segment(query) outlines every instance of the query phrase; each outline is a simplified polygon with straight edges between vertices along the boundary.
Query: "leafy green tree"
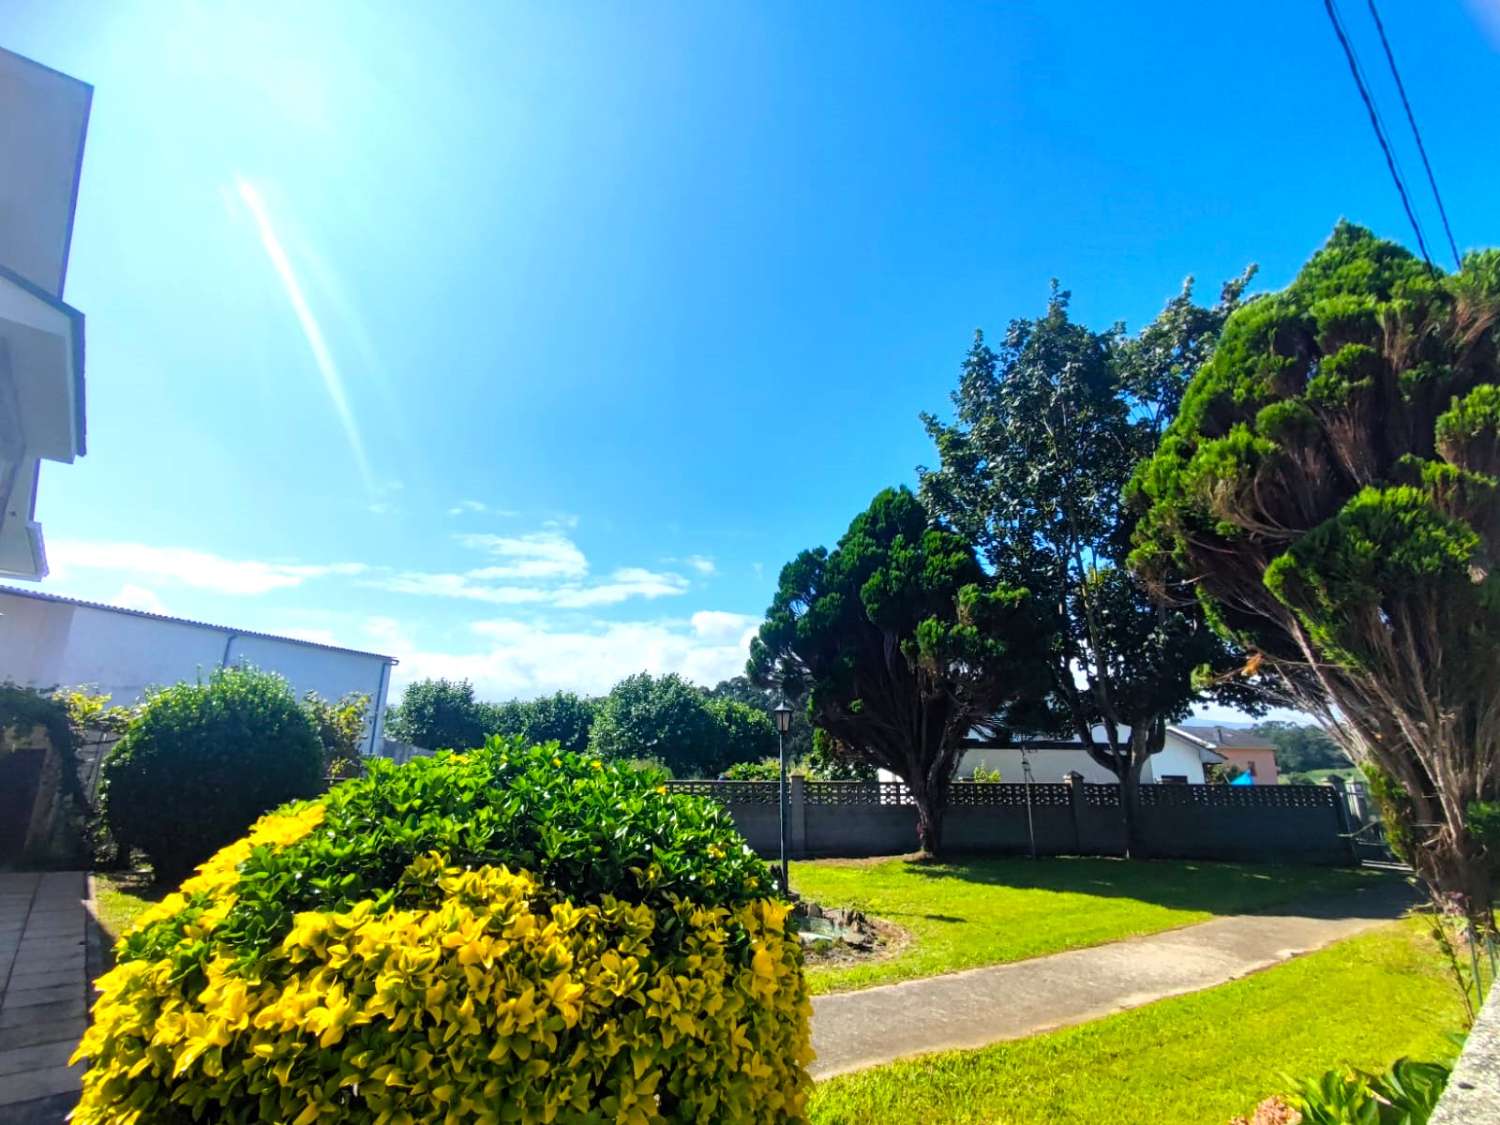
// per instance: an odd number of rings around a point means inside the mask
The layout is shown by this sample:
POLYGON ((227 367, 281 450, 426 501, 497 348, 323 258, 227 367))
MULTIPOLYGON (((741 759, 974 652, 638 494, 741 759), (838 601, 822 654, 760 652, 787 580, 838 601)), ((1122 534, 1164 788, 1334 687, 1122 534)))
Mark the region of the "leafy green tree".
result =
POLYGON ((1266 720, 1252 727, 1253 733, 1265 738, 1274 745, 1278 770, 1282 773, 1303 773, 1314 770, 1348 768, 1351 764, 1350 759, 1323 729, 1313 724, 1302 724, 1276 720, 1266 720))
POLYGON ((1500 781, 1500 519, 1500 250, 1469 254, 1459 274, 1446 275, 1360 228, 1341 223, 1286 290, 1252 300, 1228 319, 1215 355, 1195 378, 1155 457, 1140 468, 1132 489, 1143 514, 1132 565, 1158 583, 1188 579, 1219 630, 1250 652, 1287 700, 1339 727, 1346 751, 1394 780, 1409 803, 1412 863, 1438 893, 1462 896, 1477 924, 1492 925, 1490 867, 1466 820, 1472 803, 1495 799, 1500 781))
POLYGON ((802 552, 781 570, 778 592, 752 645, 747 672, 757 684, 782 685, 793 695, 805 690, 810 721, 866 763, 888 769, 907 782, 916 805, 919 847, 930 854, 940 854, 947 796, 966 738, 974 728, 997 730, 1008 708, 1039 687, 1035 654, 1046 628, 1025 590, 991 582, 963 537, 930 524, 926 509, 908 489, 883 490, 853 521, 832 552, 822 548, 802 552))
POLYGON ((777 754, 777 735, 773 720, 764 710, 729 699, 707 699, 706 707, 719 726, 720 749, 717 760, 720 771, 737 763, 753 762, 777 754))
POLYGON ((656 676, 643 671, 620 681, 600 703, 591 732, 589 750, 603 758, 615 760, 655 759, 679 777, 715 777, 723 754, 724 727, 709 709, 703 692, 674 673, 656 676))
POLYGON ((569 692, 559 691, 553 695, 540 697, 523 704, 523 728, 521 732, 527 740, 536 743, 556 741, 566 750, 583 752, 588 746, 597 705, 594 700, 569 692))
POLYGON ((998 349, 977 333, 953 397, 956 418, 952 425, 926 414, 923 421, 939 452, 940 467, 920 470, 922 495, 930 510, 975 543, 1002 584, 1024 588, 1053 611, 1057 626, 1046 653, 1050 706, 1031 717, 1038 732, 1069 731, 1081 741, 1091 757, 1118 777, 1125 792, 1121 810, 1131 839, 1139 777, 1147 759, 1163 748, 1167 724, 1184 716, 1199 693, 1195 673, 1230 701, 1250 705, 1242 684, 1223 675, 1243 662, 1185 598, 1164 606, 1123 567, 1135 518, 1123 501, 1123 491, 1138 460, 1151 454, 1192 376, 1211 353, 1222 323, 1238 304, 1251 273, 1225 285, 1218 305, 1206 309, 1192 302, 1191 278, 1152 324, 1132 339, 1117 327, 1101 334, 1069 319, 1069 294, 1055 285, 1046 312, 1040 319, 1012 321, 998 349))
POLYGON ((530 700, 514 700, 499 704, 479 704, 480 722, 486 734, 518 735, 532 743, 557 742, 565 749, 579 753, 587 749, 597 704, 594 700, 569 692, 560 692, 530 700))
POLYGON ((468 680, 428 679, 410 684, 404 692, 401 703, 388 717, 387 728, 393 738, 428 750, 451 749, 458 750, 471 749, 484 744, 487 724, 483 705, 476 702, 472 685, 468 680))
MULTIPOLYGON (((710 698, 732 700, 755 708, 770 717, 780 698, 776 690, 759 687, 743 674, 722 681, 707 692, 710 698)), ((796 701, 792 699, 792 713, 789 731, 786 736, 787 755, 790 760, 800 761, 810 756, 813 750, 813 729, 806 715, 805 707, 796 705, 796 701)))

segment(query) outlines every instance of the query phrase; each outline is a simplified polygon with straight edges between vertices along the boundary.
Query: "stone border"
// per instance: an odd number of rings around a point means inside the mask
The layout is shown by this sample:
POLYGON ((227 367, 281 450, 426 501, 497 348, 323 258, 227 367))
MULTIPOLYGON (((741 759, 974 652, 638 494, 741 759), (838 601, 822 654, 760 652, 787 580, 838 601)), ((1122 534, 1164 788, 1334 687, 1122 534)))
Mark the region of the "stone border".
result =
POLYGON ((1500 988, 1492 986, 1488 998, 1467 1038, 1464 1048, 1429 1125, 1479 1125, 1500 1121, 1500 988))

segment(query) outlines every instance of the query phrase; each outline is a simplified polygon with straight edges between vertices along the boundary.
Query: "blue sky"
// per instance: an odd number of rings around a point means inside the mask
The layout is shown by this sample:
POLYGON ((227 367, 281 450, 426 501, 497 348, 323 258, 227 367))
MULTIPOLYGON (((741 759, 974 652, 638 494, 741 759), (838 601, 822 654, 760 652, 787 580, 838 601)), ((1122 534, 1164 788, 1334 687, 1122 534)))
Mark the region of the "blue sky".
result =
MULTIPOLYGON (((39 502, 58 592, 387 652, 402 659, 396 684, 425 675, 466 675, 493 699, 570 687, 595 692, 642 666, 710 681, 734 673, 781 564, 802 547, 831 542, 875 492, 932 458, 917 412, 944 409, 972 331, 1040 311, 1052 276, 1071 289, 1080 319, 1138 327, 1192 273, 1210 296, 1221 280, 1258 261, 1262 286, 1282 285, 1342 215, 1407 241, 1406 223, 1320 4, 1077 4, 192 4, 10 0, 3 44, 96 85, 66 296, 87 314, 89 456, 71 467, 46 466, 39 502)), ((1462 247, 1500 243, 1500 152, 1493 109, 1500 82, 1500 18, 1492 2, 1385 3, 1385 18, 1462 247)), ((1343 5, 1414 184, 1421 175, 1362 3, 1343 5)))

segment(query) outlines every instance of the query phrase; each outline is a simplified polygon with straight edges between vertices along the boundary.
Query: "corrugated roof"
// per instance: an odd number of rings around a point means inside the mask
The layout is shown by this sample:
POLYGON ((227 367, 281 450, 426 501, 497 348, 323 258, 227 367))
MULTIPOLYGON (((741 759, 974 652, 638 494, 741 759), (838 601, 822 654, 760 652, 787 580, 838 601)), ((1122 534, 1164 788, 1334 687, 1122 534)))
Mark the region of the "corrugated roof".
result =
POLYGON ((28 590, 0 584, 0 595, 12 595, 33 600, 65 604, 158 621, 207 629, 244 637, 254 637, 352 655, 375 657, 394 665, 400 662, 396 658, 383 654, 321 643, 304 639, 233 627, 121 607, 48 593, 38 590, 28 590))
POLYGON ((1212 724, 1178 724, 1169 728, 1187 737, 1204 743, 1211 747, 1275 750, 1275 746, 1270 740, 1248 729, 1212 724))

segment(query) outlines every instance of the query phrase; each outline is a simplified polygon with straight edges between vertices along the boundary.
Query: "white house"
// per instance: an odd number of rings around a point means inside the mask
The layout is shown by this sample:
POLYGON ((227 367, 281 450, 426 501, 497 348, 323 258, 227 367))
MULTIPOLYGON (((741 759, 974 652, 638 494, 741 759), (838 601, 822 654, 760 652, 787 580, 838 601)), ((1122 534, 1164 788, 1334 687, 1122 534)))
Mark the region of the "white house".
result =
POLYGON ((0 262, 0 574, 38 580, 48 573, 41 529, 35 513, 42 460, 69 463, 85 452, 84 355, 84 315, 61 300, 92 93, 91 86, 0 48, 0 262))
POLYGON ((85 686, 110 695, 114 704, 127 705, 140 699, 149 687, 194 680, 216 668, 245 663, 284 675, 299 697, 311 690, 330 700, 354 691, 371 697, 371 721, 364 750, 367 755, 380 745, 393 657, 291 638, 109 606, 35 591, 0 586, 0 680, 41 688, 85 686))
MULTIPOLYGON (((1080 742, 1061 740, 1027 740, 978 746, 962 755, 956 776, 960 780, 971 779, 976 769, 998 771, 1002 782, 1025 782, 1028 768, 1032 782, 1058 782, 1074 771, 1091 783, 1117 783, 1116 775, 1092 759, 1080 742)), ((1141 781, 1147 783, 1203 784, 1206 780, 1205 766, 1222 763, 1227 759, 1207 742, 1182 728, 1168 727, 1163 750, 1148 759, 1142 770, 1141 781)), ((1096 728, 1094 737, 1101 742, 1105 741, 1103 728, 1096 728)), ((880 780, 895 781, 895 776, 881 770, 880 780)), ((1121 737, 1129 738, 1128 728, 1122 728, 1121 737)))
MULTIPOLYGON (((977 748, 966 753, 961 760, 957 776, 963 778, 971 777, 976 767, 999 771, 1004 782, 1027 781, 1023 761, 1029 765, 1032 782, 1057 782, 1073 771, 1081 774, 1087 782, 1112 783, 1118 781, 1112 772, 1094 761, 1079 742, 1036 740, 977 748)), ((1141 774, 1142 783, 1206 783, 1205 766, 1222 763, 1226 759, 1205 742, 1176 727, 1167 728, 1163 750, 1147 759, 1141 774)), ((1095 728, 1095 739, 1106 742, 1103 728, 1095 728)), ((1121 738, 1129 738, 1127 727, 1121 731, 1121 738)))

